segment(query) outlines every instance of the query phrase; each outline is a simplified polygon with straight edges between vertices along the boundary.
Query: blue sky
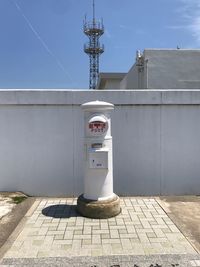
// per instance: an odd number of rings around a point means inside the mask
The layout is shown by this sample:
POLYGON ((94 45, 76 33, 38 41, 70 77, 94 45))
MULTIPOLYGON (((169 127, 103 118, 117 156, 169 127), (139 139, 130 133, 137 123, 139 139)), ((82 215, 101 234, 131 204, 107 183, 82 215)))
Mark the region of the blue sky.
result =
MULTIPOLYGON (((88 88, 89 66, 89 60, 87 55, 83 51, 83 45, 87 40, 82 31, 83 18, 86 12, 88 19, 92 17, 92 0, 0 0, 0 88, 64 88, 69 89, 80 88, 88 88)), ((100 72, 127 72, 134 62, 135 58, 136 50, 147 48, 176 48, 178 44, 182 48, 199 48, 200 44, 200 0, 96 0, 96 18, 104 18, 105 33, 100 42, 105 44, 105 51, 100 60, 100 72)))

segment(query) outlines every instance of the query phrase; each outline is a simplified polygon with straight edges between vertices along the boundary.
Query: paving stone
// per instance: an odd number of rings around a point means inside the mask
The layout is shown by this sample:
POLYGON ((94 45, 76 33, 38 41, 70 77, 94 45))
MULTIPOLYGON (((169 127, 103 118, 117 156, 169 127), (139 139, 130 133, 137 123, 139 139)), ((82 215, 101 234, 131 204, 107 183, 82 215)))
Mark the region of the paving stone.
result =
POLYGON ((92 244, 101 244, 101 235, 99 234, 100 235, 94 234, 92 236, 92 244))
POLYGON ((86 227, 88 226, 84 226, 83 229, 83 234, 85 235, 93 233, 92 232, 92 228, 90 226, 86 227))
POLYGON ((110 238, 110 234, 101 234, 101 239, 109 239, 110 238))
POLYGON ((126 228, 127 229, 127 233, 135 233, 136 231, 134 225, 127 225, 126 228))
POLYGON ((64 239, 64 235, 55 235, 54 240, 63 240, 64 239))
POLYGON ((125 229, 120 229, 117 231, 121 234, 127 234, 127 230, 125 229))
MULTIPOLYGON (((102 230, 97 230, 96 229, 95 234, 108 234, 111 232, 108 230, 100 229, 102 230)), ((112 231, 114 231, 113 229, 112 231)), ((117 231, 116 229, 115 231, 117 231)))
POLYGON ((76 235, 74 233, 73 237, 73 240, 78 240, 87 239, 91 239, 91 235, 83 235, 85 234, 80 235, 76 235))
MULTIPOLYGON (((66 245, 71 245, 72 244, 72 240, 55 240, 54 239, 53 244, 66 245)), ((88 240, 83 240, 86 241, 88 240)))
POLYGON ((106 222, 104 222, 100 224, 100 229, 105 230, 109 229, 108 223, 106 222))
POLYGON ((91 254, 92 254, 93 257, 98 256, 102 256, 103 252, 103 250, 101 249, 93 249, 91 254))
POLYGON ((156 236, 157 235, 153 232, 148 232, 146 233, 148 238, 155 238, 156 236))
POLYGON ((60 229, 60 231, 56 230, 52 231, 48 231, 47 234, 48 236, 55 235, 64 235, 65 231, 61 231, 60 229))
POLYGON ((80 250, 81 249, 82 241, 83 240, 73 240, 72 245, 72 249, 80 250))
POLYGON ((90 239, 85 239, 83 240, 82 241, 82 245, 91 245, 92 244, 92 240, 90 239))
POLYGON ((102 239, 102 244, 112 244, 116 243, 120 244, 121 242, 121 240, 119 239, 102 239))
POLYGON ((132 242, 130 243, 140 243, 140 240, 137 238, 130 238, 128 239, 132 242))
POLYGON ((162 237, 159 237, 155 238, 149 238, 149 241, 152 243, 163 243, 168 241, 167 238, 162 237))
POLYGON ((119 234, 118 230, 115 230, 111 229, 110 232, 110 238, 119 238, 119 234))
MULTIPOLYGON (((56 226, 49 226, 48 229, 50 231, 56 231, 58 227, 56 226)), ((51 225, 50 223, 49 225, 51 225)))
POLYGON ((120 234, 120 238, 123 239, 127 239, 128 237, 128 239, 132 238, 136 238, 139 236, 137 234, 133 233, 129 234, 120 234))
POLYGON ((37 246, 41 246, 44 242, 44 240, 33 240, 32 244, 37 246))

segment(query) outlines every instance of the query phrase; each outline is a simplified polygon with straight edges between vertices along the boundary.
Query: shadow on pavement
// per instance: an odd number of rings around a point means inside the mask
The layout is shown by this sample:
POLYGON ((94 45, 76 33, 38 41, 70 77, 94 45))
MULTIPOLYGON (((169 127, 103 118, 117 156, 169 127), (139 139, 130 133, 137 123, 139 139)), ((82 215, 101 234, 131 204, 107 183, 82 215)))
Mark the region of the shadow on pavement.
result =
POLYGON ((47 207, 42 210, 42 214, 48 217, 59 218, 64 218, 77 217, 81 217, 77 211, 76 210, 76 205, 60 204, 56 205, 49 206, 47 207))

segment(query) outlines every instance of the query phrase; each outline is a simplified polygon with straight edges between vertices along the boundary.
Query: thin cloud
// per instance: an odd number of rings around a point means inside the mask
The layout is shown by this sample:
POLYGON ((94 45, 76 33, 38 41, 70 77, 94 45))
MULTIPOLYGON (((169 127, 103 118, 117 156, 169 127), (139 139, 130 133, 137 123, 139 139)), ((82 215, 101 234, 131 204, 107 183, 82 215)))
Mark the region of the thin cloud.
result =
POLYGON ((200 44, 200 14, 199 16, 193 19, 193 23, 192 24, 188 26, 189 30, 191 30, 191 31, 193 35, 196 39, 199 44, 200 44))
POLYGON ((168 26, 168 28, 176 30, 181 29, 183 29, 189 31, 192 35, 198 44, 200 44, 200 1, 198 0, 179 0, 180 4, 181 2, 181 6, 178 10, 177 8, 177 15, 178 13, 181 17, 183 22, 183 25, 176 25, 168 26))
POLYGON ((123 24, 121 24, 118 26, 122 29, 129 29, 131 28, 123 24))
POLYGON ((129 26, 122 24, 120 24, 119 27, 120 29, 125 30, 131 30, 133 29, 129 26))
POLYGON ((185 27, 181 25, 169 25, 165 27, 165 28, 173 30, 176 30, 185 29, 185 27))

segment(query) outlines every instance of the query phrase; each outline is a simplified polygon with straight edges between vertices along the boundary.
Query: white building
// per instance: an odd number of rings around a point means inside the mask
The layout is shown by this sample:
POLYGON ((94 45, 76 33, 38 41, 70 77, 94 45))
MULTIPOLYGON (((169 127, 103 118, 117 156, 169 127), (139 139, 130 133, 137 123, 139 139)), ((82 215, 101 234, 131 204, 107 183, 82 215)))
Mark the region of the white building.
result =
POLYGON ((119 87, 122 80, 126 77, 127 73, 100 73, 98 82, 97 87, 97 89, 111 89, 115 88, 120 89, 120 87, 119 87))
POLYGON ((145 49, 143 53, 137 51, 135 64, 131 68, 128 73, 101 73, 98 84, 97 89, 101 90, 112 89, 181 89, 196 89, 200 88, 200 50, 184 49, 145 49))

